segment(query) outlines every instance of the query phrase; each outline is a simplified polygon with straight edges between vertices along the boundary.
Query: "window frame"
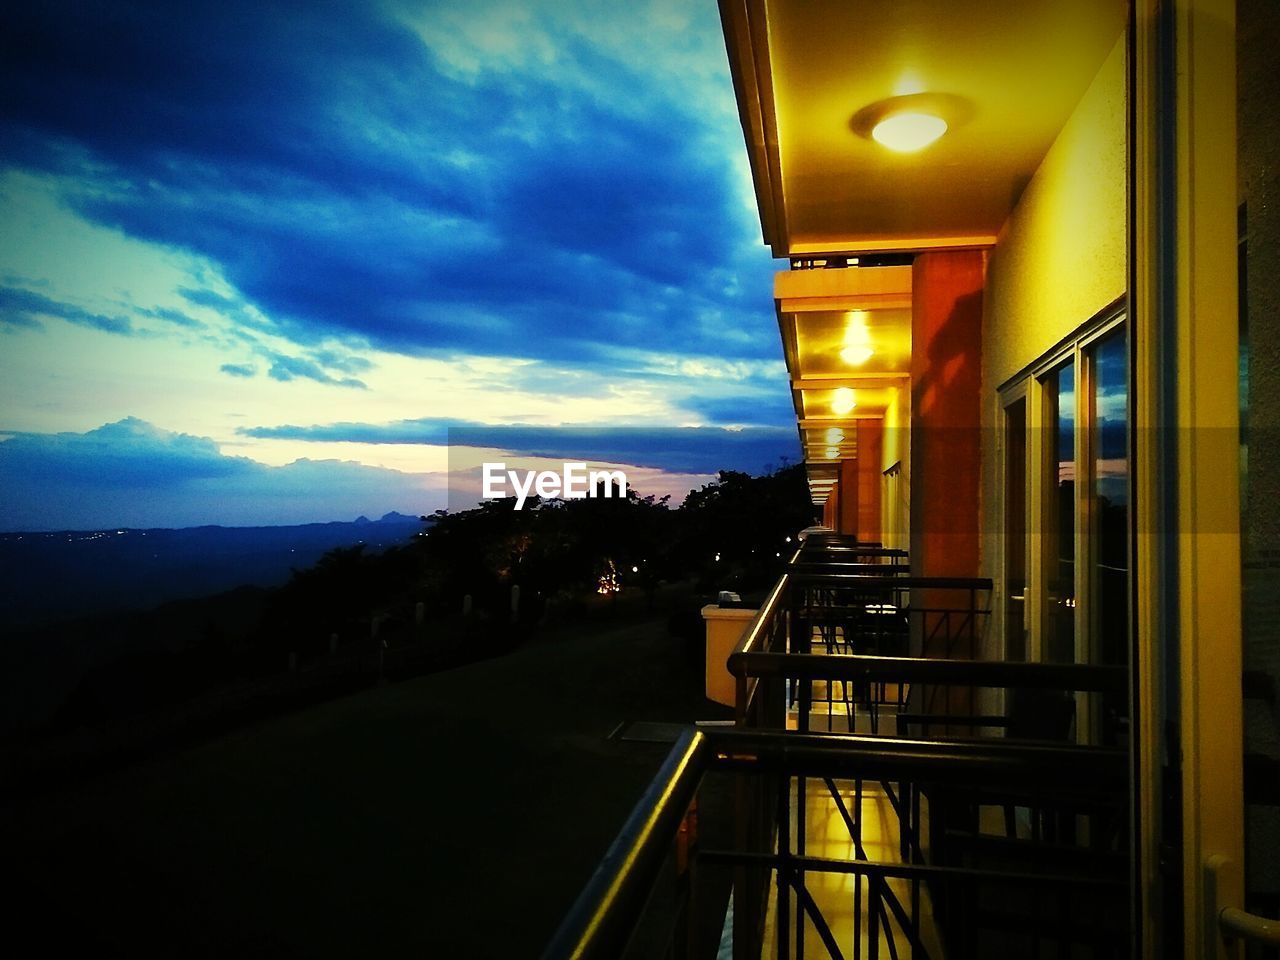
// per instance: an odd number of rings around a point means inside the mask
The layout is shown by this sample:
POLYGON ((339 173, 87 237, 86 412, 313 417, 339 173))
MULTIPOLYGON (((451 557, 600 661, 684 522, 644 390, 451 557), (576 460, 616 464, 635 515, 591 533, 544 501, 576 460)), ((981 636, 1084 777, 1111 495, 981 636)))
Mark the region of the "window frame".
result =
MULTIPOLYGON (((1094 497, 1097 443, 1095 345, 1122 329, 1129 338, 1127 301, 1122 297, 1079 327, 998 387, 995 393, 998 413, 997 504, 1000 548, 997 567, 1000 601, 999 643, 1002 657, 1009 657, 1007 620, 1009 500, 1005 487, 1008 470, 1009 441, 1006 432, 1009 409, 1020 400, 1026 401, 1026 464, 1024 498, 1026 541, 1025 657, 1029 661, 1044 663, 1048 616, 1047 523, 1052 518, 1050 497, 1056 484, 1056 441, 1046 436, 1051 398, 1047 381, 1069 362, 1074 368, 1074 424, 1073 451, 1075 474, 1072 509, 1075 614, 1073 618, 1072 646, 1075 663, 1099 662, 1100 631, 1095 630, 1094 591, 1092 580, 1097 512, 1094 497)), ((1100 728, 1101 701, 1093 694, 1077 693, 1076 736, 1079 742, 1088 742, 1100 728)), ((1128 429, 1133 430, 1132 369, 1126 364, 1126 386, 1130 400, 1127 411, 1128 429)), ((1133 509, 1133 463, 1128 464, 1129 510, 1133 509)), ((1135 576, 1133 549, 1129 549, 1129 584, 1135 576)))

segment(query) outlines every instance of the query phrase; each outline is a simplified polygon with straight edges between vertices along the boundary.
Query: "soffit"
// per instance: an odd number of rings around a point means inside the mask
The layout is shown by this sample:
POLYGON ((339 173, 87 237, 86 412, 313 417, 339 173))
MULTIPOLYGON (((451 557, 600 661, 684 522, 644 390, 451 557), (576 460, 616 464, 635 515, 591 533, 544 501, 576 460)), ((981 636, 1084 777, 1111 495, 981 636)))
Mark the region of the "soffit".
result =
POLYGON ((1128 9, 1122 0, 1023 0, 1013 3, 943 0, 722 0, 722 17, 766 239, 777 256, 839 251, 904 250, 981 245, 992 243, 1018 197, 1124 28, 1128 9), (931 146, 915 154, 896 154, 851 130, 853 113, 884 98, 920 91, 962 97, 971 115, 931 146))

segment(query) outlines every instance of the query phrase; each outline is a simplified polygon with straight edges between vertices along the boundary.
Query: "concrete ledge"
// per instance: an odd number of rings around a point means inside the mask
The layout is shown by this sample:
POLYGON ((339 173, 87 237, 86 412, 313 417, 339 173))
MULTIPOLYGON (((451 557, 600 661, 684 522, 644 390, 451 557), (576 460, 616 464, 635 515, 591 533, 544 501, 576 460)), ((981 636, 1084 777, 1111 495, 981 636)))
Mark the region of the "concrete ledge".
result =
POLYGON ((701 612, 706 625, 705 688, 707 699, 731 706, 735 703, 736 690, 734 677, 727 670, 727 659, 736 647, 741 636, 758 611, 745 608, 725 608, 712 604, 703 607, 701 612))

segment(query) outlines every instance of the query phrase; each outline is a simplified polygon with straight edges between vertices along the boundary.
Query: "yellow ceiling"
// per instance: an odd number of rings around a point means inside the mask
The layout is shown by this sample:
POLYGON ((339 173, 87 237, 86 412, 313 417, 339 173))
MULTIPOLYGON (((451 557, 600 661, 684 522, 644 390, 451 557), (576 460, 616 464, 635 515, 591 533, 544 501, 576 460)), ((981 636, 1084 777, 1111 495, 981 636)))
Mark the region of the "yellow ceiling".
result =
MULTIPOLYGON (((1127 0, 719 0, 726 44, 765 240, 777 257, 900 252, 991 245, 1026 185, 1127 23, 1127 0), (939 141, 914 154, 893 153, 870 139, 868 118, 878 101, 913 94, 936 96, 951 127, 939 141)), ((909 382, 911 339, 910 266, 784 271, 776 278, 774 294, 800 432, 815 501, 821 502, 837 472, 825 434, 834 425, 846 430, 847 440, 837 445, 840 458, 856 456, 856 422, 882 417, 898 386, 909 382), (852 326, 865 326, 872 355, 859 363, 842 356, 852 326), (857 407, 842 416, 830 405, 837 387, 856 387, 857 407)))
POLYGON ((903 250, 991 244, 1030 177, 1127 22, 1125 0, 832 0, 722 0, 720 9, 766 238, 777 256, 846 251, 903 250), (896 154, 854 131, 853 115, 878 100, 921 92, 944 94, 958 104, 949 133, 917 154, 896 154))
POLYGON ((796 369, 792 370, 793 379, 819 379, 842 378, 854 374, 897 374, 909 371, 911 339, 911 311, 907 309, 815 311, 789 315, 789 322, 795 324, 796 348, 796 369), (872 352, 870 358, 860 363, 852 363, 842 355, 844 348, 864 343, 872 352))
POLYGON ((889 388, 878 388, 872 389, 860 388, 855 390, 856 406, 848 413, 836 414, 831 407, 837 391, 832 389, 807 389, 801 392, 801 417, 807 421, 830 421, 834 423, 855 422, 859 419, 883 417, 885 411, 893 399, 894 391, 889 388))

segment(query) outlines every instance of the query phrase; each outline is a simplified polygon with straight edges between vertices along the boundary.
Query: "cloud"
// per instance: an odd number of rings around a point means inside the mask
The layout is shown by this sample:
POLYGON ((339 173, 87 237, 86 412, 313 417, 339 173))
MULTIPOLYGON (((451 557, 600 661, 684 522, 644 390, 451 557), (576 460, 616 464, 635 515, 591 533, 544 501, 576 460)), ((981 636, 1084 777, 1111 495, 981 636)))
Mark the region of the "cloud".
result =
POLYGON ((82 484, 105 488, 131 488, 184 483, 198 478, 225 477, 253 469, 251 460, 221 456, 212 440, 163 430, 133 417, 83 433, 38 434, 18 433, 0 446, 0 470, 17 484, 82 484))
POLYGON ((80 529, 116 526, 169 527, 219 523, 226 525, 261 525, 315 522, 382 514, 390 510, 426 513, 445 502, 444 481, 440 478, 339 461, 301 460, 272 468, 246 458, 224 456, 210 439, 166 431, 134 417, 81 433, 42 434, 18 433, 0 444, 0 484, 6 492, 0 504, 0 530, 80 529))
POLYGON ((146 316, 164 320, 181 327, 192 329, 203 329, 205 324, 176 309, 163 307, 139 308, 138 312, 146 316))
POLYGON ((367 389, 367 385, 358 379, 349 377, 335 378, 329 375, 315 362, 306 358, 273 353, 268 353, 271 363, 268 374, 272 379, 287 382, 299 377, 314 380, 324 384, 363 389, 367 389))
MULTIPOLYGON (((614 4, 469 5, 464 13, 433 4, 385 8, 370 4, 283 5, 246 3, 22 4, 5 11, 0 43, 0 154, 12 165, 59 175, 68 204, 97 223, 211 259, 240 294, 299 344, 314 345, 327 336, 355 337, 382 349, 408 353, 457 351, 605 363, 610 349, 667 343, 674 332, 692 353, 775 357, 779 348, 765 292, 772 267, 738 183, 742 149, 713 6, 689 11, 678 3, 625 7, 614 4)), ((221 291, 185 289, 188 301, 230 311, 238 305, 221 291)))
POLYGON ((711 474, 723 468, 758 473, 786 459, 795 462, 799 453, 795 430, 777 427, 750 427, 739 429, 708 427, 547 426, 520 424, 489 425, 443 418, 422 418, 383 424, 336 423, 307 426, 284 425, 241 428, 241 434, 250 438, 379 444, 447 444, 457 447, 500 449, 521 456, 622 463, 674 472, 711 474))
POLYGON ((227 363, 221 365, 219 369, 224 373, 235 377, 246 378, 250 378, 256 375, 257 370, 252 364, 233 364, 227 363))
POLYGON ((93 312, 72 304, 62 302, 32 291, 10 287, 0 287, 0 323, 17 327, 31 327, 39 325, 39 316, 52 316, 77 324, 117 334, 130 334, 134 332, 130 320, 123 316, 109 316, 93 312))
MULTIPOLYGON (((714 423, 729 424, 765 424, 786 425, 795 423, 795 412, 789 391, 784 383, 766 388, 737 390, 725 392, 692 391, 686 399, 686 405, 702 417, 714 423)), ((796 438, 795 426, 788 426, 786 432, 789 437, 796 438)))

